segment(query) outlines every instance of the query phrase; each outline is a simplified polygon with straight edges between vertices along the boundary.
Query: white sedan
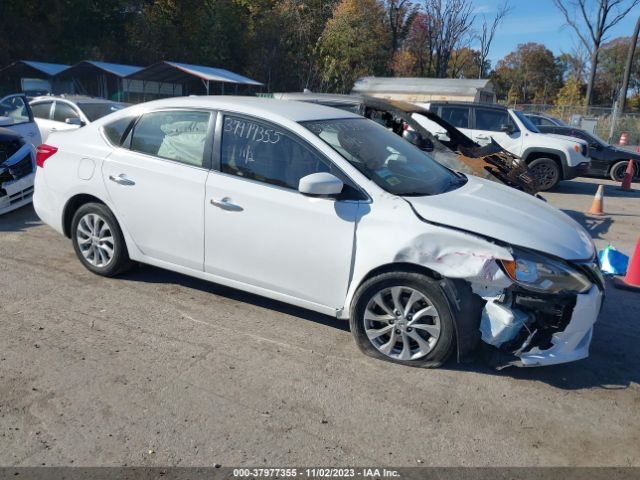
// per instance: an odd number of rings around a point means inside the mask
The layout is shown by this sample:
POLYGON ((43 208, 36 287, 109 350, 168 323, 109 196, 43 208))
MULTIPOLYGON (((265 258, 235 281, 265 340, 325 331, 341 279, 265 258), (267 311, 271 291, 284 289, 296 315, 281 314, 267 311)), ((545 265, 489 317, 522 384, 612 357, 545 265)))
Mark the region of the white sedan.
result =
POLYGON ((455 351, 459 359, 470 358, 482 341, 504 365, 547 365, 586 358, 604 291, 591 238, 578 224, 557 209, 514 189, 448 170, 416 147, 371 121, 347 112, 313 104, 244 97, 191 97, 160 100, 125 109, 69 133, 55 133, 38 149, 35 206, 41 219, 72 240, 77 256, 88 270, 109 277, 126 271, 134 262, 142 262, 258 294, 347 320, 358 345, 367 354, 407 365, 427 367, 439 366, 455 351))

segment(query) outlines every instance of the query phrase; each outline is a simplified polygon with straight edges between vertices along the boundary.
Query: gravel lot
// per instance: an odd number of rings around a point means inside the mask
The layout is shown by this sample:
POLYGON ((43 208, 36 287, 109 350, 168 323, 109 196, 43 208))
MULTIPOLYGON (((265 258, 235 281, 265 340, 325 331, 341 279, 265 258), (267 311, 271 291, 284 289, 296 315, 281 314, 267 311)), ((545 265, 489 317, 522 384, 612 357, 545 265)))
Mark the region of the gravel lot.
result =
MULTIPOLYGON (((640 294, 611 289, 595 331, 591 358, 574 364, 536 369, 508 369, 496 374, 480 363, 461 366, 454 363, 435 371, 402 367, 364 357, 353 343, 346 323, 269 300, 146 266, 117 279, 105 279, 87 272, 76 259, 70 242, 39 222, 30 205, 0 219, 0 466, 79 465, 280 466, 334 465, 419 466, 527 466, 531 465, 640 466, 640 294)), ((586 225, 601 247, 610 241, 629 255, 640 233, 640 193, 622 193, 606 180, 605 209, 609 215, 596 220, 585 216, 596 188, 594 180, 569 181, 545 197, 586 225)))

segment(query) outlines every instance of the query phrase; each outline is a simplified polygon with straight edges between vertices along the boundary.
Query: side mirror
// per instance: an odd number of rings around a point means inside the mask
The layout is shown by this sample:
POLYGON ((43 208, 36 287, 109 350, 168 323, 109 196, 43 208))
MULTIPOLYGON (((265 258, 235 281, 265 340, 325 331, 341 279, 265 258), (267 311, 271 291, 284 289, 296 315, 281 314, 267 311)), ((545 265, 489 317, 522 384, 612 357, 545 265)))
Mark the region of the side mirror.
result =
POLYGON ((85 124, 80 118, 76 117, 71 117, 73 118, 66 118, 65 121, 66 124, 71 125, 79 126, 80 127, 85 125, 85 124))
POLYGON ((598 142, 593 142, 588 146, 592 149, 599 150, 601 150, 602 147, 601 146, 598 142))
POLYGON ((324 172, 310 174, 304 177, 299 180, 298 191, 303 194, 313 196, 326 196, 337 195, 342 192, 344 185, 342 181, 332 174, 324 172))
POLYGON ((509 135, 513 133, 513 128, 511 125, 505 124, 507 125, 501 125, 500 130, 502 132, 509 134, 509 135))

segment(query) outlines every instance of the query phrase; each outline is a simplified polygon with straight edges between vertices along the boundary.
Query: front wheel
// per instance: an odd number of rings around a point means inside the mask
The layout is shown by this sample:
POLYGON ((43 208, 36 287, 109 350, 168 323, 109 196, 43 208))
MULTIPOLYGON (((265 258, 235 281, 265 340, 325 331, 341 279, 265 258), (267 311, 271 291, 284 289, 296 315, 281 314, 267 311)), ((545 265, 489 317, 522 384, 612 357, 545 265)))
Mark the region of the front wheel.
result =
POLYGON ((559 165, 553 160, 549 158, 538 158, 529 163, 528 167, 536 178, 538 183, 539 188, 542 192, 548 190, 556 186, 561 179, 561 173, 559 165))
POLYGON ((366 281, 357 291, 352 304, 350 319, 351 331, 360 349, 366 354, 380 359, 417 367, 435 368, 443 364, 453 351, 455 338, 453 317, 445 297, 437 283, 429 277, 417 273, 403 272, 381 274, 366 281))
POLYGON ((129 258, 125 242, 121 230, 115 217, 106 205, 99 203, 88 203, 81 206, 75 213, 72 220, 71 229, 72 242, 77 256, 87 269, 102 276, 114 276, 131 268, 133 264, 129 258))

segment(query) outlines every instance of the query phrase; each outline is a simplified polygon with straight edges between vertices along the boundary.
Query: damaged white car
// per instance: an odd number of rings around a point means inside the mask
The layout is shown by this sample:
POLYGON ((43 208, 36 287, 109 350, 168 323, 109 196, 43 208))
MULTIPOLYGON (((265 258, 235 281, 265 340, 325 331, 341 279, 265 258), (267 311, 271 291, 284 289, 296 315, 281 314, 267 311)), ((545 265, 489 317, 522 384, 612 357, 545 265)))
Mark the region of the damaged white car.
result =
POLYGON ((125 109, 71 133, 55 133, 38 149, 35 206, 41 219, 71 239, 79 260, 93 273, 114 276, 140 261, 349 320, 358 347, 371 356, 413 366, 430 367, 440 366, 454 351, 460 360, 472 358, 482 343, 497 355, 499 365, 548 365, 586 358, 605 290, 591 238, 578 224, 554 207, 504 185, 451 171, 434 161, 430 156, 378 124, 351 113, 318 105, 244 97, 192 97, 161 100, 125 109))

